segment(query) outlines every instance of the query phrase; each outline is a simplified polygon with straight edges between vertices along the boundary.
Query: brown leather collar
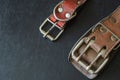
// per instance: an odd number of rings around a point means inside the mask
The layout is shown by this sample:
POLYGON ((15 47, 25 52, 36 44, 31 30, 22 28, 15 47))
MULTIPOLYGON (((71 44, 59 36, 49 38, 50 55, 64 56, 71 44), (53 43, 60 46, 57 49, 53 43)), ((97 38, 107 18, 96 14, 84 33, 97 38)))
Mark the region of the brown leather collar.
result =
POLYGON ((84 36, 80 38, 76 44, 75 44, 70 53, 69 57, 69 61, 80 71, 86 76, 91 79, 95 78, 104 66, 107 64, 111 57, 111 54, 120 47, 120 7, 118 7, 112 14, 102 20, 90 29, 84 36))
POLYGON ((76 16, 76 12, 75 12, 77 8, 86 2, 86 0, 65 0, 61 2, 56 5, 53 11, 53 14, 49 15, 51 16, 45 20, 42 24, 39 29, 40 31, 43 35, 43 37, 44 37, 48 38, 52 41, 56 40, 62 33, 64 30, 64 29, 66 22, 70 20, 76 16), (44 28, 46 27, 50 27, 49 26, 51 27, 48 29, 44 28), (51 34, 54 33, 53 35, 51 34))

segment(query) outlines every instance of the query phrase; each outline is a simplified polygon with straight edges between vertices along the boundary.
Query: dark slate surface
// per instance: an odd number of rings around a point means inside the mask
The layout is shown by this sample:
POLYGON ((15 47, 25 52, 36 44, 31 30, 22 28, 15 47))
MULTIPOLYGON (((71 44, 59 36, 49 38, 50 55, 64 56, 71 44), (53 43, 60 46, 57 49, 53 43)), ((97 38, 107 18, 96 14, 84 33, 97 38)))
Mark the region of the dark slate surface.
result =
MULTIPOLYGON (((74 44, 91 26, 95 24, 100 20, 105 17, 113 11, 120 4, 119 0, 88 0, 88 1, 82 8, 78 13, 77 17, 72 20, 72 22, 68 23, 67 26, 66 30, 63 34, 60 39, 53 43, 46 39, 42 38, 42 34, 40 34, 39 29, 38 29, 40 25, 44 20, 47 17, 51 14, 54 7, 60 0, 0 0, 0 80, 89 80, 74 68, 67 60, 68 54, 70 50, 74 44)), ((116 56, 112 61, 108 67, 100 76, 93 80, 119 80, 120 78, 119 73, 120 75, 120 52, 118 51, 116 56)))

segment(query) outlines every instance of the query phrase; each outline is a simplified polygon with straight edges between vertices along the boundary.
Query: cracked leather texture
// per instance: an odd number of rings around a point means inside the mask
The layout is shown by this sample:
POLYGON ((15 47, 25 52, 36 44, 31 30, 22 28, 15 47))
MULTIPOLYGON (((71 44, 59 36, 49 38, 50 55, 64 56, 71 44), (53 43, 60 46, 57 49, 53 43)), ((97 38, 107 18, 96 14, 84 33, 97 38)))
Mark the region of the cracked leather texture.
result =
MULTIPOLYGON (((118 0, 89 0, 86 2, 78 13, 77 17, 76 17, 68 23, 65 31, 61 37, 55 42, 54 43, 49 41, 49 40, 43 38, 41 33, 39 31, 39 27, 46 17, 47 17, 51 14, 54 7, 61 0, 0 0, 0 80, 89 80, 73 67, 67 60, 68 54, 70 50, 74 44, 91 26, 95 24, 102 19, 107 16, 112 12, 120 5, 120 1, 118 0)), ((120 75, 120 50, 117 51, 116 55, 112 61, 106 68, 100 76, 93 80, 119 80, 120 78, 119 73, 120 75)))

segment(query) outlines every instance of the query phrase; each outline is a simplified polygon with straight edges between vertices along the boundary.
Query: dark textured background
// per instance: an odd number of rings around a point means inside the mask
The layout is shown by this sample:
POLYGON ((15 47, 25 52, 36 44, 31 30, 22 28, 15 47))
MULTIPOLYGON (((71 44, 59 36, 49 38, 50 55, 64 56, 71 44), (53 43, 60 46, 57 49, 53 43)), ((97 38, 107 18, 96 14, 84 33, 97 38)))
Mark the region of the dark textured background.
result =
MULTIPOLYGON (((53 43, 46 39, 42 38, 42 34, 40 34, 39 29, 38 29, 40 25, 44 20, 47 17, 51 14, 54 7, 60 0, 0 0, 0 80, 88 80, 88 79, 75 69, 67 60, 68 54, 70 50, 74 44, 90 27, 109 14, 115 9, 116 9, 120 2, 119 0, 88 0, 88 1, 78 13, 77 17, 75 18, 69 23, 66 25, 68 26, 63 34, 60 39, 53 43)), ((118 51, 117 55, 112 61, 106 70, 98 77, 94 80, 120 80, 120 52, 118 51)))

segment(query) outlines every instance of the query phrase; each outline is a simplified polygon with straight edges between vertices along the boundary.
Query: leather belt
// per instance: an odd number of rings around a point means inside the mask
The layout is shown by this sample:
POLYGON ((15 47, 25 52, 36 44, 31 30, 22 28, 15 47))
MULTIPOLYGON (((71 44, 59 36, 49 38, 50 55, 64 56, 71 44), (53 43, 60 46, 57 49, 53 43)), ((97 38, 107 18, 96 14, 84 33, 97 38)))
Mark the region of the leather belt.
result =
POLYGON ((53 11, 53 14, 49 15, 51 16, 47 18, 42 24, 39 29, 40 31, 43 35, 43 37, 45 37, 51 40, 52 41, 56 40, 62 33, 64 30, 64 29, 66 22, 67 22, 76 16, 76 12, 75 12, 77 8, 86 2, 86 0, 66 0, 62 1, 56 5, 53 11), (51 28, 48 28, 49 27, 51 28))
POLYGON ((120 7, 118 7, 112 14, 105 18, 95 25, 89 30, 88 30, 86 34, 81 37, 74 46, 70 52, 69 59, 69 60, 74 66, 75 67, 80 71, 86 76, 91 79, 95 78, 98 74, 104 67, 108 62, 111 59, 112 55, 116 49, 117 50, 120 46, 120 7))

